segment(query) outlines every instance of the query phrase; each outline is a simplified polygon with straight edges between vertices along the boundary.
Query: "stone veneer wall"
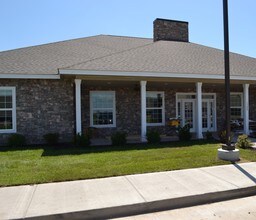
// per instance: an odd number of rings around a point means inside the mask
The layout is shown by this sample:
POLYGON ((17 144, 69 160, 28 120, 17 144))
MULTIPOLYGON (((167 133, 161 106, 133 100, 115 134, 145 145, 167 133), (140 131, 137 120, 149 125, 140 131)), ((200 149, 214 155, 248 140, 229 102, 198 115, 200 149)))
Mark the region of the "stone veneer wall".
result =
MULTIPOLYGON (((220 88, 216 89, 203 89, 203 93, 204 92, 216 93, 216 106, 217 126, 217 130, 222 130, 224 125, 225 119, 225 92, 224 88, 222 89, 218 89, 220 88)), ((250 88, 249 86, 249 119, 252 120, 256 120, 256 99, 255 94, 256 96, 256 89, 254 88, 250 88)), ((242 84, 240 88, 232 88, 231 86, 231 93, 234 92, 243 93, 243 91, 242 84)))
MULTIPOLYGON (((25 135, 29 143, 42 143, 44 134, 51 132, 60 132, 60 139, 62 142, 71 141, 74 135, 75 123, 74 94, 74 80, 59 80, 0 80, 0 86, 16 86, 17 133, 25 135)), ((116 118, 117 128, 111 128, 97 129, 99 137, 112 135, 110 134, 118 129, 126 132, 130 135, 140 135, 140 125, 141 121, 140 116, 140 91, 139 87, 129 86, 120 87, 116 86, 112 88, 110 85, 100 86, 89 86, 82 81, 82 125, 84 130, 90 126, 90 108, 89 91, 98 90, 106 91, 107 90, 116 92, 116 118)), ((167 123, 169 117, 176 117, 176 93, 188 92, 196 92, 195 87, 173 89, 171 85, 167 86, 157 87, 147 85, 147 91, 164 91, 165 97, 165 119, 167 123)), ((224 88, 209 88, 203 85, 203 93, 216 93, 217 129, 221 129, 225 113, 225 103, 224 88)), ((256 120, 256 101, 255 96, 256 92, 256 88, 250 88, 250 119, 256 120)), ((163 135, 168 131, 168 126, 161 126, 151 127, 147 129, 158 129, 163 135)), ((5 142, 10 134, 0 134, 0 145, 5 142)), ((231 89, 232 92, 242 92, 242 86, 238 89, 231 89)))
POLYGON ((114 132, 118 130, 124 131, 131 135, 135 135, 139 134, 140 130, 140 92, 132 87, 118 87, 112 88, 109 86, 103 86, 99 87, 92 86, 88 86, 82 83, 82 125, 84 130, 90 126, 90 91, 115 91, 116 95, 116 128, 101 128, 97 129, 98 136, 110 136, 114 132))
MULTIPOLYGON (((218 88, 220 87, 214 88, 208 88, 206 87, 202 89, 203 93, 215 93, 216 95, 216 109, 217 131, 222 130, 224 126, 225 120, 225 93, 224 86, 223 84, 223 88, 218 88)), ((241 86, 241 89, 233 88, 231 88, 231 92, 243 92, 241 86)))
MULTIPOLYGON (((141 121, 140 114, 141 116, 140 99, 140 91, 139 87, 137 88, 129 86, 125 87, 115 87, 111 88, 110 86, 89 86, 83 83, 82 84, 82 119, 83 131, 90 126, 90 91, 115 91, 116 95, 116 128, 98 128, 97 131, 99 137, 111 136, 110 135, 117 130, 124 131, 129 135, 140 135, 141 121)), ((176 117, 176 92, 195 92, 195 89, 186 88, 182 89, 175 89, 175 90, 170 87, 166 87, 163 89, 155 88, 157 87, 147 86, 147 91, 164 91, 165 99, 165 119, 167 123, 169 117, 176 117)), ((164 133, 168 132, 168 126, 149 126, 148 129, 155 129, 164 134, 164 133)))
MULTIPOLYGON (((58 132, 60 135, 60 141, 62 142, 71 141, 74 133, 74 89, 73 80, 32 80, 24 79, 14 80, 16 79, 8 80, 4 80, 0 79, 0 86, 12 86, 16 87, 16 106, 17 128, 17 133, 25 135, 28 143, 43 143, 43 135, 50 132, 58 132)), ((10 134, 0 134, 0 143, 5 143, 9 135, 10 134)))
POLYGON ((157 41, 161 40, 170 41, 177 41, 188 42, 189 40, 188 26, 188 22, 176 21, 174 20, 160 19, 159 18, 155 20, 153 24, 154 28, 154 36, 153 38, 154 42, 157 41))
MULTIPOLYGON (((89 128, 90 124, 90 108, 89 91, 116 91, 116 121, 117 125, 116 128, 102 128, 96 129, 99 137, 109 136, 115 131, 119 130, 127 132, 128 135, 140 135, 141 120, 140 115, 141 115, 140 102, 140 88, 136 89, 133 87, 117 87, 103 86, 99 87, 82 84, 82 121, 83 129, 89 128)), ((147 86, 147 91, 164 91, 165 99, 165 121, 167 122, 169 118, 176 117, 176 93, 196 93, 196 88, 191 86, 191 88, 177 88, 173 89, 170 84, 169 88, 168 86, 163 85, 162 89, 159 89, 159 87, 147 86)), ((217 130, 222 129, 225 115, 225 99, 224 88, 219 87, 215 88, 214 87, 208 88, 204 84, 202 89, 203 93, 216 93, 216 108, 217 130)), ((256 109, 255 90, 250 90, 250 119, 256 120, 256 111, 253 110, 256 109)), ((167 126, 148 126, 148 129, 154 129, 158 130, 162 134, 167 134, 170 128, 167 126)), ((243 92, 242 85, 241 88, 231 88, 231 92, 243 92)))
POLYGON ((250 88, 249 86, 249 107, 250 105, 249 110, 249 119, 252 120, 256 121, 256 90, 255 86, 254 88, 250 88))

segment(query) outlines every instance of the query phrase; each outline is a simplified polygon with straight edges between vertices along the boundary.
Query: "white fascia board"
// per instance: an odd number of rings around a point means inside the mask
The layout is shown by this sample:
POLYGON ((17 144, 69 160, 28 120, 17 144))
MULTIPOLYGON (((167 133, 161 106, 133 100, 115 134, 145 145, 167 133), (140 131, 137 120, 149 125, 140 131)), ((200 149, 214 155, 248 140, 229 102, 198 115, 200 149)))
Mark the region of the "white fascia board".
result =
POLYGON ((60 79, 60 75, 58 74, 0 74, 0 79, 60 79))
MULTIPOLYGON (((79 70, 63 69, 59 69, 59 73, 65 75, 82 75, 87 76, 85 75, 96 76, 111 76, 138 77, 145 77, 166 78, 183 78, 204 79, 223 79, 224 81, 224 73, 223 75, 215 74, 198 74, 178 73, 165 73, 145 72, 130 72, 100 71, 79 70)), ((256 81, 256 77, 244 76, 230 76, 231 81, 232 80, 245 80, 256 81)))

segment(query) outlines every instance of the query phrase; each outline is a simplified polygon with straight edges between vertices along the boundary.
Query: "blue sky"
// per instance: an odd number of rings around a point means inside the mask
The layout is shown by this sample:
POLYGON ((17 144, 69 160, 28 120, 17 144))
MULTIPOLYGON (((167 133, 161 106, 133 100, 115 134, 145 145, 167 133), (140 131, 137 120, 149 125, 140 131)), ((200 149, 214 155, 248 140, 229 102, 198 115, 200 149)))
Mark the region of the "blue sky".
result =
MULTIPOLYGON (((153 19, 157 18, 161 18, 189 21, 190 41, 212 47, 223 49, 223 35, 222 0, 114 0, 0 0, 0 51, 41 44, 58 41, 100 34, 107 34, 127 36, 143 37, 152 38, 153 19)), ((255 23, 256 21, 256 0, 229 0, 229 19, 230 41, 230 50, 235 52, 254 57, 256 57, 256 49, 255 45, 256 33, 255 23)))

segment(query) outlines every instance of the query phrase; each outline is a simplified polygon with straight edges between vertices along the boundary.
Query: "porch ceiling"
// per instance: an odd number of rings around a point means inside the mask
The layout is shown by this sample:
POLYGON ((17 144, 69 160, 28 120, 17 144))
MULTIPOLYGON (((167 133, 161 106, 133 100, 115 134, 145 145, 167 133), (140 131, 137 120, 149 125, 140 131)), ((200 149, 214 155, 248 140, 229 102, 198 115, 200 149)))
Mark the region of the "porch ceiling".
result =
MULTIPOLYGON (((140 82, 136 80, 132 81, 126 81, 120 80, 122 81, 116 80, 83 80, 82 83, 88 86, 94 86, 115 87, 137 87, 139 90, 140 84, 140 82)), ((195 88, 195 82, 179 82, 165 81, 167 82, 161 81, 148 81, 147 83, 147 87, 160 88, 158 89, 165 88, 195 88)), ((203 88, 205 87, 215 89, 222 89, 224 88, 224 84, 216 83, 203 83, 203 88)), ((243 88, 241 83, 237 84, 231 84, 231 89, 236 90, 241 90, 242 92, 242 88, 243 88)), ((252 85, 251 87, 255 87, 256 89, 256 85, 252 85)))
MULTIPOLYGON (((119 84, 123 81, 126 85, 130 82, 132 83, 141 81, 145 81, 155 83, 176 83, 192 83, 201 82, 204 84, 218 84, 223 85, 224 83, 224 79, 214 79, 194 78, 188 78, 190 77, 184 78, 176 78, 158 77, 154 77, 126 76, 95 76, 85 75, 87 76, 80 75, 76 75, 75 78, 77 79, 81 79, 85 81, 101 81, 102 85, 102 81, 111 82, 117 81, 119 84)), ((232 79, 231 78, 230 83, 234 85, 236 84, 241 85, 246 83, 247 84, 255 84, 256 86, 256 81, 254 80, 250 80, 232 79)))

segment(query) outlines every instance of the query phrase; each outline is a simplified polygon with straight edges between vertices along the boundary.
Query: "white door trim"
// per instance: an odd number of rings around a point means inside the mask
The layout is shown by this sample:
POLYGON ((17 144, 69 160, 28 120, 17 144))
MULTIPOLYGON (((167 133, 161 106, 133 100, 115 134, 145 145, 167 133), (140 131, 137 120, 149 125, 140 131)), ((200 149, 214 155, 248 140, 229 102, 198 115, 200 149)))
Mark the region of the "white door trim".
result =
POLYGON ((181 104, 182 106, 182 111, 181 109, 182 113, 181 111, 182 117, 182 126, 185 126, 185 120, 184 122, 185 116, 185 109, 184 107, 186 102, 190 102, 192 103, 193 119, 193 126, 190 130, 191 132, 195 132, 196 130, 196 124, 195 117, 196 119, 195 114, 196 113, 195 110, 196 110, 195 105, 196 101, 192 99, 183 99, 181 103, 183 104, 181 104))
MULTIPOLYGON (((213 126, 214 127, 212 131, 214 131, 213 132, 217 130, 217 117, 216 100, 216 93, 202 93, 202 97, 202 101, 207 100, 213 100, 213 115, 214 119, 213 126), (212 95, 213 97, 213 99, 207 99, 203 98, 204 95, 212 95)), ((183 111, 182 108, 183 104, 182 103, 183 100, 194 100, 195 102, 196 98, 196 93, 176 93, 176 116, 178 119, 178 102, 181 102, 181 112, 183 111), (179 95, 194 95, 195 97, 195 98, 187 99, 178 99, 179 95)), ((193 132, 197 131, 195 129, 196 124, 194 120, 194 126, 193 124, 194 129, 190 131, 193 132)), ((181 113, 181 120, 184 117, 181 113)), ((197 106, 193 106, 196 108, 197 108, 197 106)), ((196 110, 195 108, 194 112, 196 110)), ((196 117, 195 120, 197 120, 196 117)))

